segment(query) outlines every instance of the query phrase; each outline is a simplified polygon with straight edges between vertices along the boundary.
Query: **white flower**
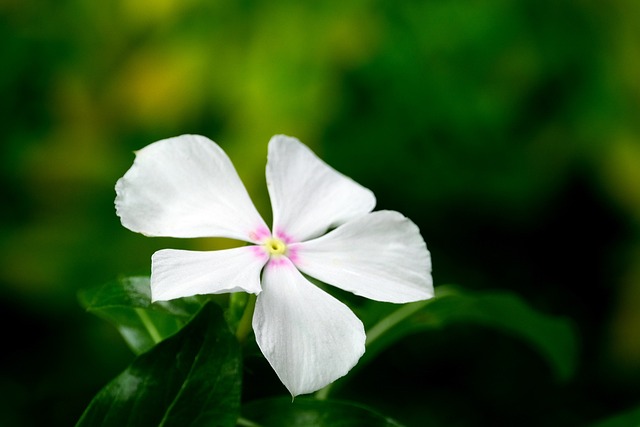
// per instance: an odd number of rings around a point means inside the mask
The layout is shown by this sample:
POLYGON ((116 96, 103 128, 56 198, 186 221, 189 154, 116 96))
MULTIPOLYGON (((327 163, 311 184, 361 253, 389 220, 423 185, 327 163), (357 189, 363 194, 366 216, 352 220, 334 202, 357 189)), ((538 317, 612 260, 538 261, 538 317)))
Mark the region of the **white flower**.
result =
POLYGON ((279 135, 269 141, 266 176, 273 212, 273 226, 270 230, 253 205, 229 158, 217 144, 203 136, 185 135, 153 143, 137 152, 133 165, 116 184, 116 211, 125 227, 148 236, 189 237, 225 237, 252 243, 235 249, 204 252, 166 249, 156 252, 152 258, 151 291, 153 301, 167 300, 199 294, 213 294, 242 291, 258 295, 253 320, 253 327, 258 345, 278 376, 293 396, 315 391, 343 376, 355 365, 364 352, 365 334, 362 323, 348 307, 310 282, 301 273, 360 296, 380 301, 403 303, 431 298, 433 294, 430 255, 416 225, 397 211, 372 211, 376 203, 372 192, 331 168, 295 138, 279 135))

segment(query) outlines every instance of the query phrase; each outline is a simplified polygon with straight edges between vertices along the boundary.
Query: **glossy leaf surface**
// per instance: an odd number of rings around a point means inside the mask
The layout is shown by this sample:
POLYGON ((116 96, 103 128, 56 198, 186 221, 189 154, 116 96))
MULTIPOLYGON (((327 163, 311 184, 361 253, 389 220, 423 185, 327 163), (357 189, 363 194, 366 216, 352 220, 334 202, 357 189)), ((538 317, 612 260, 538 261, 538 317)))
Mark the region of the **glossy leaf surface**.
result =
POLYGON ((369 360, 382 350, 408 334, 431 329, 444 327, 449 324, 465 322, 502 331, 527 342, 545 358, 559 379, 566 380, 574 373, 577 361, 578 345, 575 330, 569 319, 550 315, 539 311, 525 303, 519 296, 508 292, 498 291, 471 292, 448 286, 436 287, 436 295, 434 299, 404 305, 391 312, 383 319, 367 331, 368 340, 367 351, 362 360, 369 360))
POLYGON ((118 330, 134 353, 140 354, 148 350, 159 342, 175 333, 200 309, 203 300, 199 298, 179 299, 171 301, 151 303, 149 281, 149 277, 128 277, 96 287, 80 291, 79 298, 81 303, 86 310, 112 323, 118 330))
POLYGON ((296 398, 293 403, 289 397, 260 400, 243 405, 242 413, 243 419, 253 424, 246 424, 264 427, 359 427, 363 426, 372 427, 398 427, 402 426, 393 420, 383 416, 368 408, 347 402, 326 400, 318 400, 306 398, 296 398))
POLYGON ((137 357, 130 366, 97 394, 76 426, 111 426, 126 427, 149 426, 233 426, 238 418, 241 384, 241 361, 237 341, 228 329, 220 308, 214 304, 207 304, 194 319, 178 333, 160 343, 148 352, 137 357))

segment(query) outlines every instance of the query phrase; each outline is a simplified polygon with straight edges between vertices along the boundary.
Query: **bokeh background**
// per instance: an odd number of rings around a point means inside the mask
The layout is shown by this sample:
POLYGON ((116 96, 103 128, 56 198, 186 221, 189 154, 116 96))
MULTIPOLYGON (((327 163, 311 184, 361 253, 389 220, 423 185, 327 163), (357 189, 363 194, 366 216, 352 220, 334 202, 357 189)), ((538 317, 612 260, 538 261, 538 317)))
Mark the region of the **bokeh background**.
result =
POLYGON ((133 151, 159 139, 189 133, 207 135, 228 152, 261 212, 270 216, 264 177, 267 140, 278 132, 298 137, 334 167, 375 191, 379 207, 401 211, 419 225, 433 256, 435 284, 453 283, 474 290, 502 289, 516 293, 541 312, 572 318, 582 343, 577 374, 567 383, 557 383, 541 356, 517 339, 472 325, 457 325, 406 339, 354 377, 342 396, 370 405, 410 425, 465 426, 490 425, 585 425, 640 404, 640 5, 636 0, 572 0, 290 1, 115 0, 109 2, 4 0, 0 2, 0 313, 2 329, 0 359, 0 426, 73 425, 97 390, 124 368, 133 357, 112 327, 82 310, 76 296, 79 289, 108 282, 121 275, 148 274, 152 251, 165 247, 202 247, 211 242, 145 238, 123 228, 113 210, 114 184, 133 162, 133 151))

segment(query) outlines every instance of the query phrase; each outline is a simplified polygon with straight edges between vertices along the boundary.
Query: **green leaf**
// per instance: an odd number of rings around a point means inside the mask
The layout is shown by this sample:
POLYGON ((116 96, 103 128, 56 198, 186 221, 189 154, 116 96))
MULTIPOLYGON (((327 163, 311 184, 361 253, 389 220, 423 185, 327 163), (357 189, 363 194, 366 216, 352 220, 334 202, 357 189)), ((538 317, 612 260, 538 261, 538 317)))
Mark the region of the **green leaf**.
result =
POLYGON ((365 426, 370 427, 400 427, 400 424, 389 418, 385 417, 366 407, 343 401, 321 400, 306 398, 297 398, 292 402, 290 398, 274 398, 250 402, 242 407, 242 417, 238 424, 249 427, 355 427, 365 426))
POLYGON ((368 331, 367 350, 362 361, 371 359, 377 353, 408 334, 431 329, 440 328, 452 323, 467 322, 498 329, 524 340, 541 353, 551 365, 558 379, 565 380, 571 377, 575 370, 578 351, 578 345, 575 331, 572 322, 567 318, 551 316, 538 311, 528 305, 519 297, 511 293, 495 291, 469 292, 447 286, 441 286, 436 289, 436 297, 432 299, 404 305, 383 319, 368 331))
POLYGON ((619 427, 640 426, 640 407, 638 407, 622 413, 596 423, 591 426, 593 427, 619 427))
POLYGON ((236 292, 230 294, 228 307, 225 311, 225 317, 229 325, 231 330, 237 330, 238 326, 243 315, 246 307, 249 300, 249 294, 242 292, 236 292))
POLYGON ((160 343, 148 352, 137 357, 130 366, 97 394, 76 426, 109 426, 126 427, 149 426, 235 426, 239 411, 241 384, 241 366, 239 345, 229 330, 218 305, 211 303, 204 306, 198 315, 178 333, 160 343))
POLYGON ((148 350, 164 339, 174 334, 184 326, 202 306, 204 300, 195 297, 163 302, 151 303, 149 277, 128 277, 93 288, 84 290, 79 293, 80 304, 88 311, 114 324, 134 353, 140 354, 148 350))

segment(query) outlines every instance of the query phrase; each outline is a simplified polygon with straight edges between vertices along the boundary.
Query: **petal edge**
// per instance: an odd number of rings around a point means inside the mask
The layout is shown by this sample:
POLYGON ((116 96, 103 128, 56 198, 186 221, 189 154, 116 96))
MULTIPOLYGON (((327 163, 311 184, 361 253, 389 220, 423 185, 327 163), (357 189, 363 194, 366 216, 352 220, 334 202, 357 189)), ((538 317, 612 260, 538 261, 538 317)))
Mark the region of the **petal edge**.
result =
POLYGON ((266 173, 268 189, 273 209, 273 232, 279 235, 283 233, 298 242, 318 236, 327 230, 369 212, 374 208, 376 201, 373 193, 350 178, 337 171, 323 161, 305 145, 295 138, 282 135, 273 136, 269 143, 266 173))
POLYGON ((365 333, 362 323, 347 306, 305 279, 289 260, 282 263, 266 265, 263 276, 263 292, 258 296, 253 321, 257 344, 280 379, 293 396, 314 392, 348 373, 364 353, 365 333))
POLYGON ((304 273, 324 282, 363 297, 384 302, 404 303, 427 299, 434 296, 430 254, 417 226, 412 221, 395 211, 376 211, 347 223, 316 239, 290 246, 296 253, 295 265, 304 273))
POLYGON ((181 237, 225 237, 253 242, 249 233, 267 226, 258 213, 228 156, 216 143, 205 137, 197 135, 183 135, 158 141, 138 150, 132 166, 116 184, 116 212, 125 228, 150 236, 181 237))
POLYGON ((151 291, 152 301, 161 301, 201 294, 215 294, 236 292, 240 291, 257 294, 261 292, 260 279, 260 272, 267 260, 267 256, 255 246, 246 246, 232 249, 206 252, 166 249, 158 251, 152 256, 151 291))

